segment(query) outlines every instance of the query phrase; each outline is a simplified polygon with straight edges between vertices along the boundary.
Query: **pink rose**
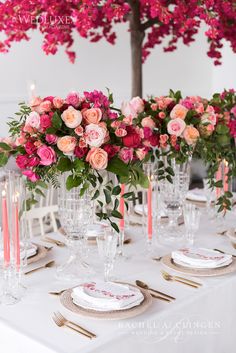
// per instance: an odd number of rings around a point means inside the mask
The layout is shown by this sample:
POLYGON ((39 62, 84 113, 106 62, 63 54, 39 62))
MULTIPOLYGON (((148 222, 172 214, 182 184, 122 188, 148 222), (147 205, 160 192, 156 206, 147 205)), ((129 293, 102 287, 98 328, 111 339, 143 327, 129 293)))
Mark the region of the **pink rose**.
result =
POLYGON ((62 98, 58 97, 54 97, 53 102, 54 107, 58 109, 60 109, 64 104, 64 100, 62 98))
POLYGON ((123 162, 127 164, 131 161, 132 161, 133 157, 133 150, 134 152, 133 148, 127 148, 126 147, 122 148, 119 152, 119 157, 123 162))
POLYGON ((186 126, 185 121, 180 118, 176 118, 168 122, 167 126, 167 130, 170 135, 180 136, 183 132, 186 126))
POLYGON ((81 112, 75 109, 74 107, 70 106, 62 113, 61 117, 67 127, 71 128, 75 128, 79 126, 80 125, 82 120, 82 116, 81 112))
POLYGON ((142 148, 138 148, 136 151, 136 155, 140 161, 144 159, 148 152, 148 150, 144 147, 142 148))
POLYGON ((159 112, 159 115, 158 113, 159 118, 164 119, 166 116, 165 112, 159 112))
POLYGON ((83 136, 84 130, 82 126, 78 126, 78 127, 74 129, 76 130, 74 130, 76 134, 76 135, 81 136, 83 136))
POLYGON ((148 117, 143 118, 141 122, 142 127, 147 127, 151 129, 153 129, 155 127, 155 123, 152 118, 148 116, 148 117))
POLYGON ((188 112, 188 109, 184 106, 180 104, 176 104, 178 105, 175 105, 173 109, 171 110, 170 115, 171 119, 175 119, 178 118, 184 120, 188 112))
POLYGON ((31 182, 35 182, 41 178, 35 173, 31 170, 26 170, 21 173, 26 176, 27 176, 27 177, 31 182))
POLYGON ((71 105, 76 108, 78 107, 80 103, 80 99, 78 93, 73 91, 71 92, 67 95, 66 102, 69 105, 71 105))
POLYGON ((155 111, 159 108, 158 107, 157 103, 152 103, 151 105, 151 109, 154 111, 155 111))
POLYGON ((29 159, 27 155, 18 155, 16 158, 16 162, 17 166, 21 169, 25 169, 28 165, 29 159))
POLYGON ((143 99, 142 99, 139 97, 135 97, 131 99, 130 104, 133 108, 136 113, 138 114, 143 112, 144 110, 144 103, 143 99))
POLYGON ((56 144, 56 143, 58 139, 58 137, 56 135, 52 134, 46 134, 45 140, 50 144, 56 144))
POLYGON ((111 123, 111 127, 115 129, 120 127, 122 123, 121 121, 117 120, 116 120, 111 123))
POLYGON ((102 127, 95 124, 90 124, 86 126, 85 131, 85 140, 88 145, 92 147, 99 147, 104 143, 107 131, 102 127))
POLYGON ((52 107, 52 104, 50 100, 44 100, 40 105, 39 107, 40 113, 43 113, 51 111, 52 107))
POLYGON ((44 114, 40 116, 40 126, 42 130, 46 130, 47 128, 51 127, 51 117, 49 115, 45 114, 44 114))
POLYGON ((122 102, 121 108, 121 112, 125 117, 129 117, 131 120, 137 116, 137 113, 133 107, 130 103, 131 102, 122 102))
POLYGON ((28 162, 28 166, 30 167, 34 167, 38 165, 40 163, 40 159, 38 157, 34 156, 35 157, 30 157, 28 162))
POLYGON ((82 114, 86 124, 98 124, 102 118, 102 113, 101 109, 97 108, 91 108, 83 111, 82 114))
POLYGON ((108 162, 108 155, 106 151, 100 148, 94 147, 88 152, 86 159, 86 160, 91 166, 93 168, 97 170, 101 170, 106 169, 108 162))
POLYGON ((36 150, 37 149, 34 143, 35 142, 29 141, 24 145, 24 147, 26 151, 29 155, 33 154, 36 150))
POLYGON ((168 97, 161 96, 159 97, 155 97, 155 101, 157 102, 158 108, 162 110, 162 109, 166 109, 173 101, 173 99, 168 97))
POLYGON ((51 147, 45 146, 47 145, 42 145, 42 146, 38 148, 37 153, 41 160, 40 159, 40 164, 43 165, 48 166, 56 162, 56 154, 53 148, 51 147))
POLYGON ((183 136, 188 145, 195 145, 200 135, 198 131, 195 127, 191 126, 187 126, 184 131, 183 134, 183 136))
POLYGON ((33 128, 38 129, 40 128, 40 115, 36 112, 34 111, 29 114, 29 115, 26 119, 25 124, 28 125, 33 128))
POLYGON ((59 150, 63 152, 63 153, 68 155, 72 155, 76 146, 77 142, 76 138, 71 136, 64 136, 59 138, 58 138, 57 142, 57 146, 59 150))
POLYGON ((123 118, 122 122, 127 125, 132 125, 133 121, 133 117, 130 115, 131 116, 127 116, 123 118))
POLYGON ((167 146, 167 142, 169 138, 170 137, 166 134, 162 134, 164 135, 160 135, 160 144, 161 148, 166 148, 167 146))
POLYGON ((123 137, 127 135, 127 131, 126 130, 122 128, 119 128, 115 130, 115 135, 118 137, 123 137))

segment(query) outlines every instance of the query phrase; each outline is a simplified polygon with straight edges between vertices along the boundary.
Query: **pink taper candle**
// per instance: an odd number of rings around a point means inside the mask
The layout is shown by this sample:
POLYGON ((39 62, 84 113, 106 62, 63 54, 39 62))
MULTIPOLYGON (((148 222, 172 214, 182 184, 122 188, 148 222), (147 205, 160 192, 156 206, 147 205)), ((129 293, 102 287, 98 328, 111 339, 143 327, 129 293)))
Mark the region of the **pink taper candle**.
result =
MULTIPOLYGON (((216 174, 216 181, 218 181, 222 179, 222 175, 221 164, 220 162, 219 168, 216 174)), ((216 195, 217 199, 219 198, 221 193, 221 189, 217 187, 216 190, 216 195)))
POLYGON ((6 194, 5 190, 3 190, 2 195, 2 219, 3 237, 3 242, 4 258, 4 262, 5 266, 9 265, 10 261, 10 242, 9 233, 8 220, 7 203, 6 198, 6 194))
POLYGON ((228 164, 228 162, 226 161, 224 161, 224 166, 223 164, 224 170, 224 177, 223 186, 224 192, 227 192, 229 190, 228 179, 228 175, 227 175, 229 171, 228 164))
POLYGON ((125 202, 123 196, 125 192, 125 184, 121 184, 120 202, 120 207, 119 209, 121 214, 123 218, 121 219, 120 220, 120 229, 123 230, 124 230, 125 222, 124 218, 125 214, 125 202))
POLYGON ((14 239, 14 243, 15 259, 18 270, 20 266, 20 245, 19 228, 19 216, 18 203, 18 199, 16 195, 15 200, 15 202, 13 202, 14 214, 14 232, 15 230, 14 239))
POLYGON ((152 225, 152 185, 151 181, 149 181, 149 185, 147 194, 147 198, 148 214, 148 240, 151 240, 152 238, 152 232, 153 234, 152 225))

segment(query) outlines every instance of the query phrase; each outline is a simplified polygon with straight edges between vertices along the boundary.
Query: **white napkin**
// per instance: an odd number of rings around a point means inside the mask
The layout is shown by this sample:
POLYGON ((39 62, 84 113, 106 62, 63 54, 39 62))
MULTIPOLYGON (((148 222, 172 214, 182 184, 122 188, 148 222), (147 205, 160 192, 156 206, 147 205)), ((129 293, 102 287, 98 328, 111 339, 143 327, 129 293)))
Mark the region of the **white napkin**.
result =
POLYGON ((204 189, 194 188, 196 189, 189 190, 186 196, 186 199, 193 201, 206 202, 207 200, 204 189))
POLYGON ((83 307, 103 311, 120 310, 132 307, 138 305, 144 299, 143 295, 139 289, 134 287, 130 287, 126 285, 111 282, 95 281, 84 283, 73 289, 72 294, 72 298, 74 303, 83 307))
MULTIPOLYGON (((29 244, 25 250, 22 244, 21 246, 20 257, 21 259, 25 258, 25 256, 28 258, 34 256, 37 252, 37 246, 33 244, 29 244)), ((4 255, 2 250, 0 253, 0 259, 2 259, 4 255)))
POLYGON ((232 256, 227 254, 223 254, 216 251, 210 249, 200 248, 184 248, 172 252, 172 258, 174 261, 176 263, 186 267, 197 268, 215 268, 225 266, 232 262, 232 256))
MULTIPOLYGON (((134 206, 134 210, 136 214, 143 215, 143 213, 144 211, 146 216, 148 212, 148 210, 147 205, 138 204, 134 206)), ((161 211, 161 217, 166 217, 166 215, 164 211, 161 211)))

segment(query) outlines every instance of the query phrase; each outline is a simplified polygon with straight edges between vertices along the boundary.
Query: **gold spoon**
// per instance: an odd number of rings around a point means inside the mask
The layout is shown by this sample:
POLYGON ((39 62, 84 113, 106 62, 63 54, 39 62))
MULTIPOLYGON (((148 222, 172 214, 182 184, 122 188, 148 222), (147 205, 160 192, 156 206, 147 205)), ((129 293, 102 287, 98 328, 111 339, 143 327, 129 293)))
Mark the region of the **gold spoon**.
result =
POLYGON ((158 294, 164 296, 169 299, 175 300, 176 298, 173 297, 164 293, 151 288, 145 283, 139 280, 136 280, 136 285, 144 289, 150 290, 150 291, 158 294))
POLYGON ((49 262, 44 265, 31 270, 24 273, 26 275, 30 274, 31 273, 39 270, 45 268, 50 268, 54 266, 55 262, 56 261, 51 261, 49 262))

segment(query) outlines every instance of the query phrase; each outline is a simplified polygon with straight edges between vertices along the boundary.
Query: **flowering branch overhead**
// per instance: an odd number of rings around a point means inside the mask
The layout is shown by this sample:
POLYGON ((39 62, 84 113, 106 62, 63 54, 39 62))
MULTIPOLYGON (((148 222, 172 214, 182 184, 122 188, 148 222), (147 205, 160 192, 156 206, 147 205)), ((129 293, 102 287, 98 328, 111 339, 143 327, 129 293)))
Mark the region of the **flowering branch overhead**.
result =
POLYGON ((168 45, 164 47, 164 51, 174 51, 177 47, 177 43, 180 39, 187 45, 194 41, 194 37, 198 32, 201 22, 205 23, 208 28, 205 33, 209 43, 208 56, 214 59, 215 65, 220 64, 221 54, 224 39, 230 43, 232 50, 236 53, 236 5, 234 0, 209 0, 203 1, 191 0, 187 1, 175 0, 131 0, 127 1, 121 0, 92 0, 81 1, 77 0, 8 0, 0 3, 0 31, 5 36, 0 43, 0 52, 4 53, 8 52, 13 42, 28 40, 31 30, 39 30, 43 36, 43 49, 46 54, 55 54, 60 46, 65 46, 65 50, 71 61, 75 61, 75 53, 72 48, 74 41, 74 33, 78 33, 82 37, 87 38, 92 42, 97 42, 103 38, 113 45, 116 39, 115 24, 131 21, 134 11, 139 14, 140 32, 146 32, 146 36, 142 46, 142 55, 144 61, 155 46, 160 45, 165 37, 170 37, 168 45))

